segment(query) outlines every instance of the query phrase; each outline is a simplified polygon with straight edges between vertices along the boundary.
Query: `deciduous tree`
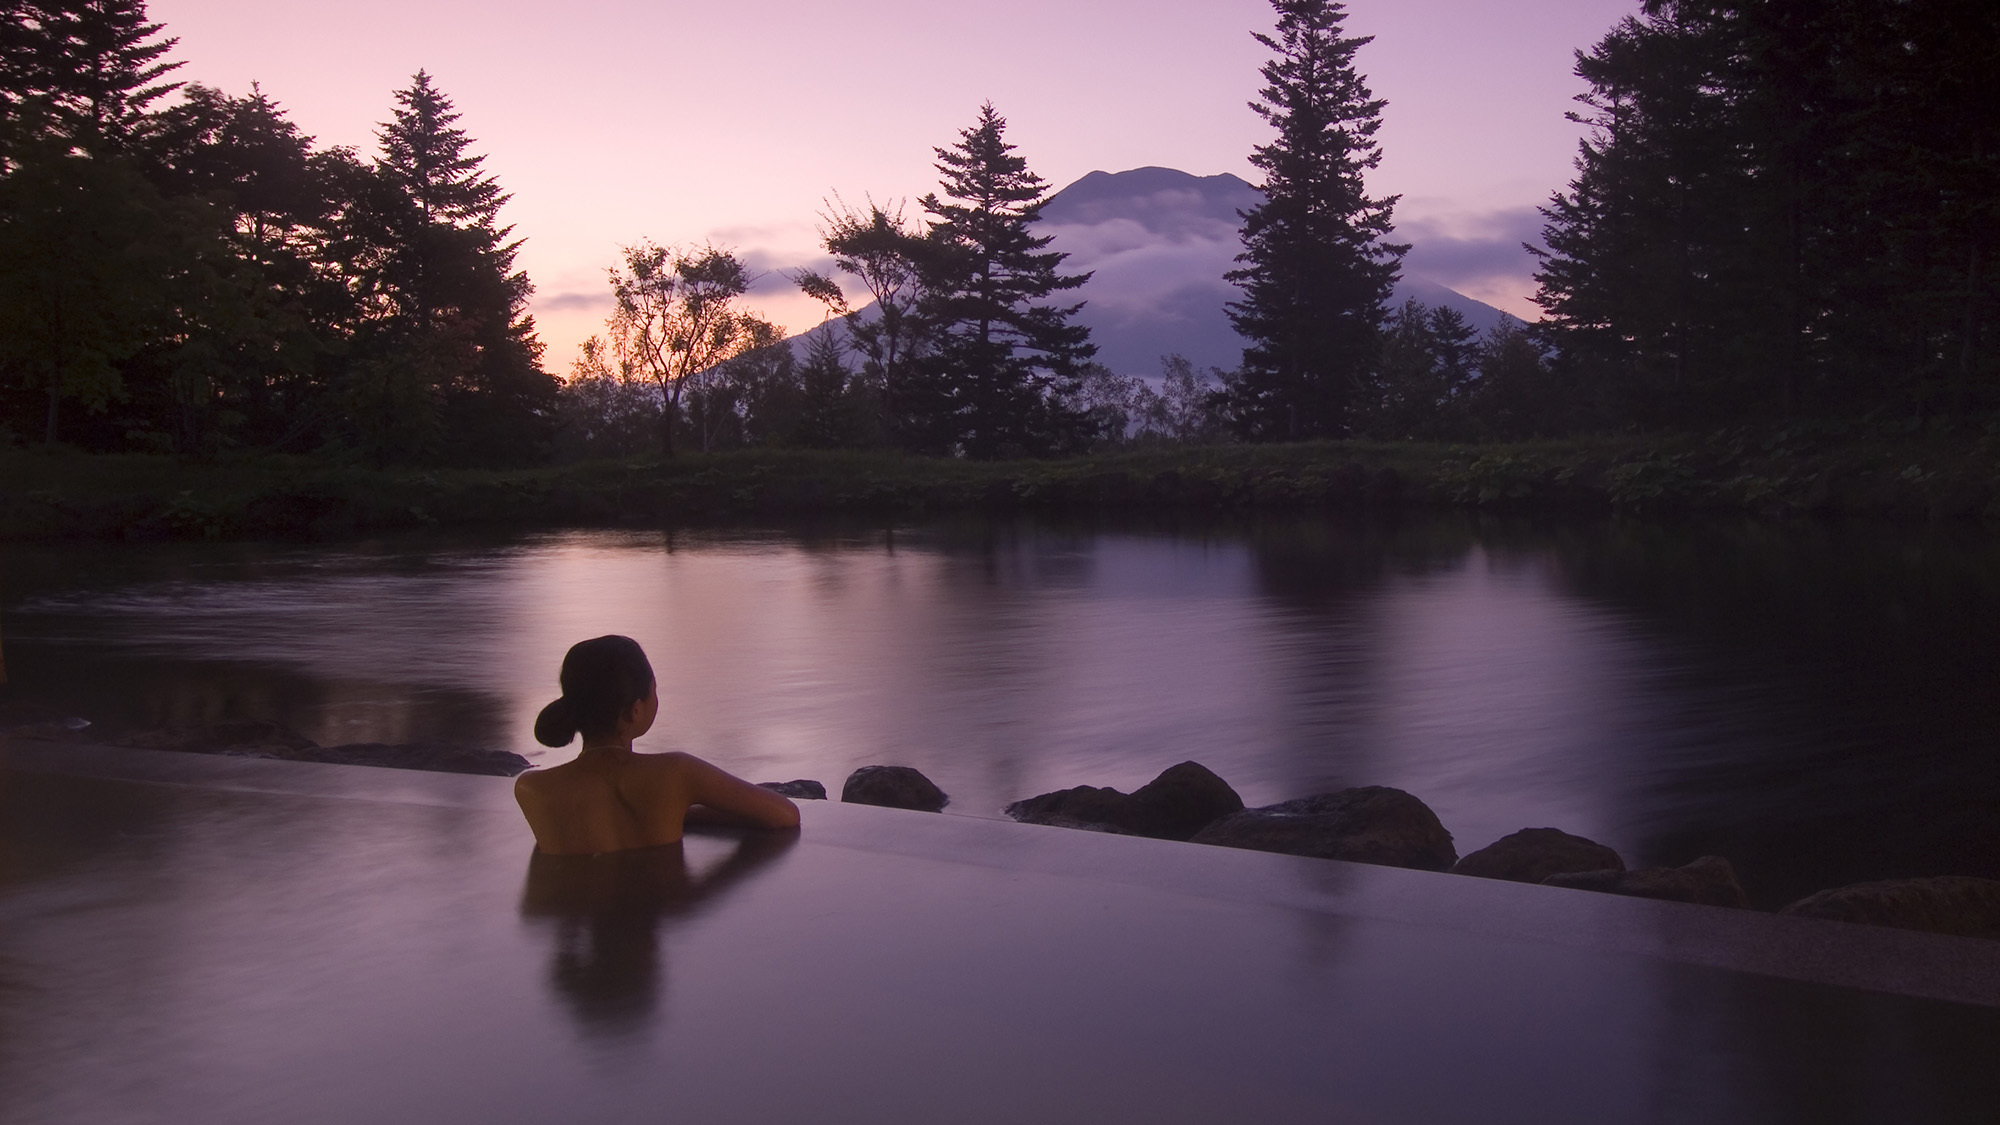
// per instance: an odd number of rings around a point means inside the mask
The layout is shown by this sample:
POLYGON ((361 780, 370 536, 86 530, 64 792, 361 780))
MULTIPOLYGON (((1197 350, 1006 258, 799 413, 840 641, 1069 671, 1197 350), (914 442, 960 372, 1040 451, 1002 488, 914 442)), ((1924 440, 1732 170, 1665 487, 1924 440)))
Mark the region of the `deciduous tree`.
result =
POLYGON ((616 309, 608 325, 615 355, 660 388, 662 406, 659 434, 661 452, 670 457, 676 452, 675 426, 692 379, 768 339, 765 322, 736 306, 751 282, 747 270, 731 251, 706 246, 698 249, 666 247, 644 242, 623 249, 624 266, 609 275, 616 309))
MULTIPOLYGON (((836 194, 823 213, 822 241, 839 271, 857 280, 870 299, 862 308, 852 307, 836 280, 810 271, 800 271, 794 279, 803 291, 839 316, 862 362, 858 386, 873 392, 878 400, 876 413, 900 432, 923 413, 915 359, 929 342, 928 327, 921 313, 924 266, 933 245, 919 225, 905 219, 901 203, 882 205, 870 199, 865 209, 849 207, 836 194)), ((824 386, 832 370, 821 356, 819 382, 824 386)))

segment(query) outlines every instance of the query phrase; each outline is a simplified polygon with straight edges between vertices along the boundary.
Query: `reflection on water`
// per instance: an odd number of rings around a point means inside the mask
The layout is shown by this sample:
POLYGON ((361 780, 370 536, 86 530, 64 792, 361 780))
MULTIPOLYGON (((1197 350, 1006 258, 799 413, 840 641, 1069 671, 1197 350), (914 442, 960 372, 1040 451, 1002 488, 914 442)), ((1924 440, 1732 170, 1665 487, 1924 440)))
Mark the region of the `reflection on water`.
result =
POLYGON ((641 1032, 655 1018, 664 979, 658 947, 663 930, 713 904, 731 888, 782 856, 799 839, 795 832, 752 832, 743 834, 726 856, 698 872, 690 867, 685 843, 593 856, 554 856, 538 851, 531 853, 520 908, 523 918, 549 925, 553 945, 548 982, 586 1035, 621 1037, 641 1032))
POLYGON ((987 816, 1019 797, 1079 783, 1133 787, 1184 758, 1214 767, 1253 805, 1357 783, 1399 785, 1431 803, 1465 852, 1524 826, 1556 826, 1606 841, 1637 863, 1679 863, 1710 851, 1735 860, 1754 899, 1769 906, 1841 881, 1939 873, 2000 875, 2000 692, 2000 547, 1980 530, 1604 522, 1544 525, 1446 516, 1391 523, 1291 520, 1242 526, 1111 527, 980 521, 890 530, 556 534, 493 542, 409 540, 341 547, 188 546, 8 549, 0 564, 10 690, 115 726, 275 718, 322 742, 464 740, 556 761, 528 733, 569 643, 618 631, 645 643, 661 678, 662 720, 640 748, 692 750, 754 779, 817 778, 833 786, 863 763, 913 764, 950 792, 953 812, 987 816))
POLYGON ((930 816, 849 820, 843 845, 778 836, 691 837, 682 848, 522 866, 530 835, 512 811, 0 772, 0 1007, 0 1121, 341 1125, 377 1121, 845 1121, 853 1105, 884 1121, 1417 1122, 1989 1122, 2000 1119, 2000 1010, 1793 982, 1510 936, 1478 921, 1431 927, 1296 907, 1295 878, 1371 899, 1367 884, 1421 896, 1425 877, 1352 865, 1279 863, 1239 854, 1230 895, 1212 899, 1169 867, 1155 879, 1075 877, 1013 863, 1007 834, 953 833, 952 859, 924 854, 930 816))

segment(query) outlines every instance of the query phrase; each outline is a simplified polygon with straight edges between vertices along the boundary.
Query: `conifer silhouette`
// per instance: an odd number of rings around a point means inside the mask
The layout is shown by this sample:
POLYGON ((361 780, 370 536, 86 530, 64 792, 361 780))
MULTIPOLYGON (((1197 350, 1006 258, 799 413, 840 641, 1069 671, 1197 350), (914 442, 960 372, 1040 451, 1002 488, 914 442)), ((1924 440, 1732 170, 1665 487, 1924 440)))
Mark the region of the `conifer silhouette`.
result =
POLYGON ((1229 304, 1230 321, 1249 344, 1227 393, 1232 422, 1243 436, 1267 441, 1344 436, 1368 403, 1381 324, 1406 246, 1387 243, 1395 197, 1368 197, 1362 174, 1378 165, 1382 154, 1375 139, 1385 102, 1371 94, 1353 59, 1370 37, 1342 38, 1344 7, 1330 0, 1273 0, 1280 16, 1275 35, 1255 35, 1277 55, 1261 69, 1267 84, 1251 107, 1278 131, 1276 139, 1255 149, 1250 162, 1264 173, 1264 201, 1244 214, 1242 267, 1226 275, 1243 289, 1243 299, 1229 304))

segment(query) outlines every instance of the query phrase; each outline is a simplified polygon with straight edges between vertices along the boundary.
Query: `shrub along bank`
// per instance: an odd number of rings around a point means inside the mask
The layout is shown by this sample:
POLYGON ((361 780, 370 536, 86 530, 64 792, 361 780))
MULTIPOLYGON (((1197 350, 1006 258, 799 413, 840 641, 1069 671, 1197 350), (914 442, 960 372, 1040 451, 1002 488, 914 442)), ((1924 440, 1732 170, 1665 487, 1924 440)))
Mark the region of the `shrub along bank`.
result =
POLYGON ((0 539, 326 537, 440 526, 645 526, 842 513, 914 516, 952 512, 1117 509, 1236 511, 1448 507, 1559 512, 1737 511, 1774 518, 1828 514, 1901 519, 2000 519, 2000 426, 1974 431, 1904 425, 1812 424, 1696 435, 1613 436, 1550 442, 1471 445, 1371 442, 1159 447, 1048 461, 969 461, 861 451, 746 450, 660 460, 600 461, 513 471, 379 469, 327 458, 264 456, 191 461, 149 455, 97 455, 41 447, 0 451, 0 539))

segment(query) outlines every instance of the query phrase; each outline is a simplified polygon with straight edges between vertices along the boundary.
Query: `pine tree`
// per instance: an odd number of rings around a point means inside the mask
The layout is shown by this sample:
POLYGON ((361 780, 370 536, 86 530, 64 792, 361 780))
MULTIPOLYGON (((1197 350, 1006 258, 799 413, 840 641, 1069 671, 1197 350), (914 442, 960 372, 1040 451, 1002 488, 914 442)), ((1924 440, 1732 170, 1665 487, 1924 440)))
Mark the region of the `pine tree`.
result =
POLYGON ((178 40, 158 37, 164 25, 148 22, 144 0, 11 0, 0 17, 0 127, 0 158, 18 146, 40 140, 58 140, 77 150, 100 155, 129 149, 146 122, 148 106, 180 85, 160 80, 182 63, 162 61, 178 40))
POLYGON ((1598 420, 1615 424, 1706 425, 1755 417, 1899 410, 1974 410, 2000 400, 1986 329, 2000 302, 1990 263, 2000 244, 2000 68, 2000 10, 1981 0, 1924 0, 1886 5, 1778 0, 1648 0, 1579 59, 1578 74, 1590 84, 1577 177, 1547 205, 1538 299, 1548 314, 1538 331, 1557 345, 1559 380, 1589 393, 1598 420))
POLYGON ((862 435, 859 416, 851 389, 852 374, 846 364, 843 343, 830 325, 809 337, 805 355, 799 371, 800 398, 797 418, 788 439, 793 444, 808 448, 837 448, 860 444, 862 435))
POLYGON ((1372 96, 1353 60, 1369 37, 1342 38, 1343 5, 1329 0, 1272 0, 1279 14, 1276 35, 1254 36, 1277 55, 1261 69, 1267 84, 1251 107, 1277 130, 1276 139, 1255 149, 1250 162, 1264 173, 1263 201, 1244 214, 1242 267, 1227 274, 1245 293, 1228 311, 1235 329, 1250 342, 1227 392, 1234 424, 1246 438, 1292 440, 1345 435, 1367 404, 1380 327, 1406 246, 1385 242, 1396 197, 1371 198, 1366 193, 1362 174, 1378 165, 1382 154, 1375 139, 1385 102, 1372 96))
POLYGON ((1576 428, 1581 422, 1578 401, 1551 373, 1545 351, 1526 326, 1509 315, 1496 323, 1479 343, 1477 352, 1478 378, 1468 387, 1468 412, 1479 436, 1504 440, 1518 440, 1549 436, 1576 428))
POLYGON ((1578 178, 1547 207, 1538 301, 1548 313, 1546 331, 1560 339, 1563 362, 1577 382, 1592 387, 1608 419, 1657 424, 1701 423, 1748 410, 1740 374, 1747 368, 1768 366, 1768 339, 1755 320, 1771 303, 1756 280, 1744 276, 1768 255, 1755 243, 1769 232, 1750 212, 1757 189, 1741 156, 1746 141, 1739 106, 1749 81, 1739 26, 1708 4, 1649 1, 1640 17, 1629 17, 1579 60, 1577 70, 1593 89, 1580 99, 1593 112, 1575 117, 1592 129, 1582 146, 1578 178))
POLYGON ((15 0, 0 7, 0 243, 0 367, 15 369, 46 398, 45 437, 57 441, 61 400, 74 397, 97 415, 131 391, 123 367, 168 321, 176 283, 198 265, 201 216, 164 198, 145 177, 136 152, 151 120, 146 107, 178 86, 159 79, 181 64, 160 61, 176 40, 159 38, 162 25, 147 22, 143 0, 15 0))
POLYGON ((328 417, 321 392, 345 350, 342 330, 354 320, 354 302, 337 264, 327 256, 343 187, 356 183, 354 157, 344 149, 318 153, 281 107, 256 87, 240 98, 194 82, 184 88, 182 100, 158 114, 147 130, 147 172, 167 196, 199 205, 217 234, 207 270, 191 272, 170 328, 134 361, 134 374, 153 383, 148 394, 173 402, 176 449, 190 453, 234 443, 264 444, 312 435, 328 417))
POLYGON ((534 453, 547 439, 556 381, 540 369, 541 346, 525 308, 533 286, 513 265, 520 246, 496 217, 508 198, 490 175, 484 175, 450 101, 421 70, 409 88, 397 92, 394 116, 378 133, 383 150, 350 220, 355 264, 367 312, 356 342, 364 357, 356 369, 354 410, 366 443, 383 455, 501 462, 534 453))
POLYGON ((122 364, 158 335, 171 313, 171 278, 181 267, 178 224, 169 205, 127 161, 43 152, 0 179, 0 372, 38 389, 46 405, 43 435, 50 445, 59 440, 61 401, 72 398, 97 413, 128 392, 122 364))
POLYGON ((919 312, 931 335, 923 366, 928 395, 915 401, 913 445, 925 452, 959 451, 972 457, 1042 454, 1070 447, 1087 438, 1088 421, 1065 404, 1094 348, 1086 328, 1071 321, 1082 304, 1048 304, 1049 297, 1081 287, 1090 276, 1059 273, 1064 253, 1046 250, 1052 238, 1031 230, 1046 201, 1048 187, 1004 139, 1005 121, 989 102, 954 147, 936 149, 942 194, 927 194, 921 202, 933 219, 919 312))
POLYGON ((1366 420, 1371 431, 1382 437, 1436 440, 1450 438, 1457 429, 1463 398, 1472 376, 1476 352, 1473 330, 1457 310, 1444 306, 1432 308, 1411 297, 1387 318, 1382 335, 1382 350, 1378 368, 1379 394, 1372 416, 1366 420))

